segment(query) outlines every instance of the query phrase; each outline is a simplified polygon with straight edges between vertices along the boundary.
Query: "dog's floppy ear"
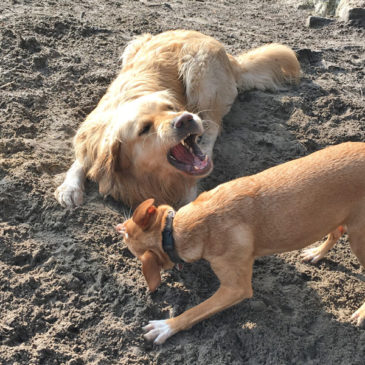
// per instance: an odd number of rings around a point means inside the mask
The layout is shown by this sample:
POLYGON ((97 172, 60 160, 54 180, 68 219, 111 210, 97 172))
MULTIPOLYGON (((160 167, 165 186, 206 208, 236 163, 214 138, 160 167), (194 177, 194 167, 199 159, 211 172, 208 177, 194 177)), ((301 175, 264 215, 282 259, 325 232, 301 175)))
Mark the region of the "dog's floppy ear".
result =
POLYGON ((151 226, 154 221, 156 212, 156 208, 154 205, 154 199, 148 199, 140 204, 135 210, 133 215, 132 220, 144 230, 145 230, 151 226))
MULTIPOLYGON (((117 172, 122 171, 128 168, 130 164, 130 162, 125 153, 123 153, 122 148, 122 144, 120 140, 116 139, 111 145, 109 148, 109 150, 104 157, 104 162, 103 160, 104 168, 105 169, 109 171, 107 172, 117 172)), ((101 159, 103 159, 103 156, 101 156, 101 159)))
POLYGON ((130 165, 130 161, 126 155, 122 150, 122 144, 120 140, 117 139, 110 145, 103 146, 103 148, 98 150, 96 155, 93 160, 92 165, 88 173, 89 177, 99 182, 99 186, 101 193, 108 193, 111 188, 116 178, 116 174, 120 173, 127 169, 130 165))
POLYGON ((154 252, 147 250, 140 258, 142 265, 142 271, 145 278, 150 291, 154 292, 159 285, 161 281, 161 276, 160 272, 161 270, 161 266, 159 263, 158 258, 154 252))

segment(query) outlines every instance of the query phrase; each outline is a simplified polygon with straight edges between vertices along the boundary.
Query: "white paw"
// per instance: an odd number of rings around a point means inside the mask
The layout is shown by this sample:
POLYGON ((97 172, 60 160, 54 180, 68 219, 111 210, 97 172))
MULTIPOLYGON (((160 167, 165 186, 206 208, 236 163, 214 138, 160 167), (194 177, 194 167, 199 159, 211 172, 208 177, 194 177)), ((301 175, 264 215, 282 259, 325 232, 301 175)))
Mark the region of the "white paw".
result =
POLYGON ((64 207, 71 207, 81 205, 83 202, 83 190, 79 185, 75 184, 69 184, 65 182, 57 188, 54 194, 57 201, 64 207))
POLYGON ((351 320, 354 322, 356 322, 357 326, 362 327, 360 328, 365 328, 365 303, 351 316, 351 320))
POLYGON ((321 252, 320 248, 319 247, 315 247, 313 248, 305 249, 301 255, 301 259, 304 261, 309 261, 313 263, 317 263, 319 260, 325 256, 325 253, 321 252))
POLYGON ((145 339, 149 341, 154 341, 155 344, 162 344, 170 337, 175 333, 170 327, 166 320, 152 320, 154 321, 149 321, 149 324, 142 329, 147 332, 144 336, 145 339))

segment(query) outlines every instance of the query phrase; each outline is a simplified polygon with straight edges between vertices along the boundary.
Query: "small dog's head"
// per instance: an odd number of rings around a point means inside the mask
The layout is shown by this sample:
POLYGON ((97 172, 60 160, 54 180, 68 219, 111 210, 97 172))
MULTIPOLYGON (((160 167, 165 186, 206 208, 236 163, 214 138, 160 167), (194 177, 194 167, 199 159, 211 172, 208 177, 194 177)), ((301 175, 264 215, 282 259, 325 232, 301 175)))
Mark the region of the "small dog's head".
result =
POLYGON ((197 140, 204 131, 202 122, 198 115, 185 111, 168 92, 155 92, 132 100, 122 104, 110 116, 113 120, 108 122, 102 136, 96 138, 95 132, 91 138, 101 144, 93 150, 94 154, 89 157, 95 161, 90 163, 91 167, 88 173, 89 177, 99 182, 100 191, 104 194, 110 194, 116 198, 120 198, 131 206, 135 206, 146 198, 153 197, 160 203, 176 204, 184 199, 188 189, 200 178, 209 174, 212 169, 212 163, 210 157, 203 153, 198 145, 197 140))
POLYGON ((150 291, 154 291, 159 285, 161 281, 161 277, 160 273, 161 269, 167 270, 172 268, 174 264, 170 260, 168 256, 162 248, 162 231, 164 226, 167 212, 172 208, 166 205, 156 207, 154 204, 154 199, 148 199, 139 205, 136 209, 132 217, 123 223, 116 226, 116 231, 123 236, 124 242, 133 255, 139 259, 142 263, 142 271, 148 285, 150 291))

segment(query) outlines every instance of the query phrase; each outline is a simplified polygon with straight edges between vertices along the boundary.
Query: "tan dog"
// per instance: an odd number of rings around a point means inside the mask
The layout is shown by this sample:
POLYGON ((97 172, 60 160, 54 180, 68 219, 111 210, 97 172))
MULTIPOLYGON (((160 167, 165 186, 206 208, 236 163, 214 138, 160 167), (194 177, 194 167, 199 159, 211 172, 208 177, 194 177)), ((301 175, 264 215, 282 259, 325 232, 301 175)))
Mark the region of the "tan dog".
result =
POLYGON ((97 106, 81 125, 74 139, 76 160, 67 173, 65 181, 55 192, 56 199, 65 207, 82 204, 85 177, 89 178, 99 183, 100 192, 121 200, 131 206, 135 206, 147 198, 154 197, 158 203, 167 203, 178 207, 196 198, 196 184, 199 179, 209 174, 212 169, 212 151, 224 115, 228 113, 237 95, 237 89, 277 89, 284 81, 298 81, 300 68, 294 52, 288 47, 277 44, 271 44, 240 55, 236 58, 226 53, 222 44, 210 37, 194 31, 177 30, 163 33, 156 36, 145 34, 130 42, 122 55, 123 67, 97 106))
MULTIPOLYGON (((201 259, 207 260, 220 281, 220 288, 212 297, 174 318, 150 322, 145 328, 148 332, 146 338, 160 344, 175 333, 189 328, 198 322, 253 295, 251 280, 254 259, 260 256, 300 249, 329 234, 329 240, 317 248, 307 250, 304 258, 317 260, 327 252, 346 229, 348 233, 351 247, 361 264, 365 267, 365 143, 344 143, 269 169, 253 176, 240 178, 221 185, 210 191, 202 193, 196 200, 178 210, 174 218, 172 208, 166 205, 155 207, 152 199, 143 202, 135 211, 132 218, 117 226, 117 230, 124 235, 124 240, 131 252, 142 261, 142 269, 150 290, 155 290, 161 281, 160 270, 172 268, 177 256, 188 263, 201 259), (173 249, 171 242, 171 234, 176 242, 173 249)), ((360 325, 365 325, 365 302, 351 317, 360 325)))

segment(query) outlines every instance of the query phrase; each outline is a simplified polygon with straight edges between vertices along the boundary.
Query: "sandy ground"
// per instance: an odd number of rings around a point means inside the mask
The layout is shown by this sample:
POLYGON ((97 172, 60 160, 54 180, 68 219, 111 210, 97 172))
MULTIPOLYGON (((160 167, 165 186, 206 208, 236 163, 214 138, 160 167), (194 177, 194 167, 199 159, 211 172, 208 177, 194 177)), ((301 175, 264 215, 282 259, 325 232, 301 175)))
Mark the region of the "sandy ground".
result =
POLYGON ((0 364, 357 364, 365 364, 365 332, 349 323, 349 317, 365 300, 364 274, 356 258, 350 251, 346 237, 317 265, 301 263, 298 252, 261 258, 254 264, 254 297, 199 324, 189 331, 173 336, 164 346, 153 346, 143 340, 141 327, 151 319, 161 319, 180 313, 211 295, 218 288, 218 282, 206 263, 197 263, 163 275, 163 285, 153 294, 148 293, 138 263, 121 243, 112 227, 130 213, 127 208, 110 198, 102 199, 94 183, 87 183, 85 204, 75 209, 62 209, 55 200, 53 193, 73 159, 72 138, 79 124, 95 106, 120 67, 119 57, 126 42, 142 32, 156 33, 175 28, 197 29, 224 42, 229 52, 234 53, 270 42, 283 42, 297 51, 303 70, 301 85, 274 93, 253 91, 239 95, 230 114, 226 116, 223 130, 215 148, 215 171, 200 184, 203 191, 233 178, 257 172, 266 168, 339 142, 365 140, 364 75, 364 28, 337 22, 318 28, 304 27, 310 9, 298 9, 298 2, 270 1, 207 1, 175 0, 167 2, 149 1, 3 0, 0 5, 0 323, 0 364))

